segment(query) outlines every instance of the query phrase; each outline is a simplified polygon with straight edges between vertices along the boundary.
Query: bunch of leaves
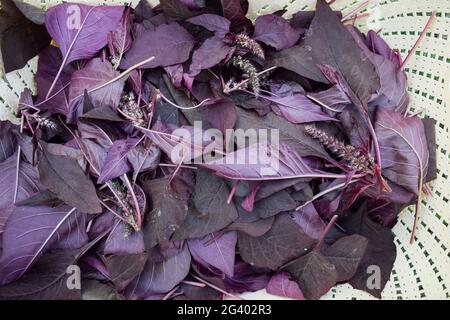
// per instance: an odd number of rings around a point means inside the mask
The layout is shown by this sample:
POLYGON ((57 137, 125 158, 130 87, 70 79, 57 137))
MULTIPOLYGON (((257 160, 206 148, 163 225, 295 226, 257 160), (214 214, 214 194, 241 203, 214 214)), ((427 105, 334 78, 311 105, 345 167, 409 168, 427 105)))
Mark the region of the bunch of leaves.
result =
POLYGON ((318 299, 337 283, 346 283, 379 297, 389 278, 396 255, 392 229, 402 208, 417 202, 416 223, 425 184, 436 177, 434 129, 432 119, 424 120, 409 113, 405 76, 400 58, 374 31, 366 35, 340 21, 342 16, 322 0, 318 0, 315 12, 298 12, 290 21, 282 17, 283 11, 261 16, 253 23, 247 18, 245 1, 229 0, 207 2, 162 0, 154 9, 144 0, 137 7, 60 4, 42 13, 11 1, 2 1, 0 37, 6 72, 23 66, 28 59, 39 52, 36 97, 28 89, 22 93, 17 110, 22 124, 0 123, 0 299, 216 299, 266 288, 268 293, 296 299, 318 299), (229 129, 245 131, 251 129, 279 130, 279 147, 259 141, 241 145, 226 135, 229 129), (67 267, 76 264, 81 268, 81 290, 66 290, 67 267), (380 266, 380 286, 368 286, 367 266, 380 266), (76 5, 81 23, 75 30, 66 21, 76 5), (193 125, 200 120, 204 129, 213 129, 215 139, 193 125), (180 132, 201 135, 196 141, 186 140, 180 132), (16 38, 15 52, 3 42, 16 38), (219 142, 224 140, 232 148, 224 148, 219 142), (50 36, 56 45, 49 45, 50 36))

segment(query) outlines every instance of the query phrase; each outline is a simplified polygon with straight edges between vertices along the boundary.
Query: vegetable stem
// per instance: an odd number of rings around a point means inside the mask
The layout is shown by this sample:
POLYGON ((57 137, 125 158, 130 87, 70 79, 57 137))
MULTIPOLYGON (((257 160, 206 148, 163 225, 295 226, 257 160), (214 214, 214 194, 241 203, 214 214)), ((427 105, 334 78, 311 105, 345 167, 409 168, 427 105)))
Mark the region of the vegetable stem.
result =
POLYGON ((334 224, 338 218, 338 215, 334 215, 322 233, 318 242, 314 248, 313 250, 315 250, 319 251, 321 248, 325 239, 326 235, 334 224))

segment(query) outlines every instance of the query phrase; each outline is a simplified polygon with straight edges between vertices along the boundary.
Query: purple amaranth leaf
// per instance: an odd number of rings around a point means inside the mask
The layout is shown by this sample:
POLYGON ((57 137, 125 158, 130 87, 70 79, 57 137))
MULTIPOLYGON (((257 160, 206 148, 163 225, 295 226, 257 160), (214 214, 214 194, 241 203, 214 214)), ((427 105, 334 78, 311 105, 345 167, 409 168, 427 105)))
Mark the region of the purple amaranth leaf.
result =
POLYGON ((341 176, 320 171, 315 169, 311 169, 299 155, 289 147, 283 144, 276 147, 261 143, 251 145, 247 148, 240 149, 234 153, 228 154, 223 158, 201 164, 200 165, 206 168, 213 170, 217 175, 235 180, 270 180, 323 177, 337 178, 341 176))
POLYGON ((290 298, 298 300, 303 300, 305 299, 301 290, 296 282, 291 280, 289 274, 286 272, 281 271, 272 276, 266 288, 267 293, 279 296, 284 297, 290 298))
POLYGON ((80 214, 74 208, 65 205, 54 208, 44 206, 22 207, 16 207, 11 214, 7 222, 3 236, 3 251, 0 261, 0 284, 3 285, 11 282, 19 278, 38 260, 41 255, 61 239, 69 232, 76 214, 80 214))
POLYGON ((270 132, 275 129, 279 132, 279 140, 281 144, 285 144, 302 156, 313 156, 325 159, 333 163, 333 159, 332 159, 319 141, 306 134, 303 125, 298 125, 288 122, 282 117, 270 112, 262 117, 251 111, 244 110, 243 108, 237 108, 238 118, 235 128, 238 129, 248 130, 261 129, 267 130, 270 132))
POLYGON ((261 41, 268 45, 273 47, 278 50, 286 49, 291 47, 296 44, 300 37, 300 31, 295 29, 291 27, 288 21, 281 17, 273 14, 268 14, 266 15, 260 16, 256 19, 255 23, 254 40, 261 41))
POLYGON ((51 249, 72 250, 79 249, 84 246, 89 242, 89 238, 87 232, 86 233, 88 219, 86 215, 77 212, 73 215, 72 219, 67 219, 68 229, 67 234, 60 239, 53 245, 51 249))
POLYGON ((121 68, 126 69, 153 56, 156 58, 142 66, 142 68, 155 68, 159 66, 168 66, 182 63, 188 60, 195 42, 192 36, 182 27, 177 23, 159 25, 156 29, 147 31, 134 41, 130 49, 125 55, 120 66, 121 68))
POLYGON ((62 71, 54 87, 54 92, 49 100, 47 101, 46 96, 58 72, 58 70, 62 62, 62 56, 60 50, 52 45, 40 52, 38 66, 35 78, 37 87, 38 94, 36 104, 46 101, 39 108, 43 110, 48 110, 53 113, 68 114, 69 108, 69 88, 72 72, 73 74, 74 68, 70 65, 66 66, 62 71))
POLYGON ((237 241, 237 233, 233 231, 222 234, 222 235, 213 233, 208 235, 201 239, 193 239, 188 241, 189 249, 194 260, 206 267, 210 265, 215 267, 223 272, 232 278, 234 274, 235 252, 237 241))
POLYGON ((82 111, 79 104, 85 93, 85 90, 87 90, 93 105, 97 107, 108 107, 114 110, 119 106, 120 101, 125 82, 125 79, 120 79, 98 90, 91 92, 90 91, 99 87, 116 78, 119 74, 108 61, 103 61, 99 58, 91 59, 84 68, 76 71, 72 74, 70 90, 70 106, 67 114, 70 120, 81 115, 82 111))
POLYGON ((203 114, 207 121, 215 128, 220 130, 225 136, 226 130, 233 129, 235 125, 237 118, 236 105, 230 100, 222 99, 218 99, 208 103, 203 112, 203 114))
POLYGON ((132 149, 138 144, 139 140, 136 138, 129 138, 124 140, 116 140, 110 148, 104 162, 104 166, 102 167, 100 175, 98 179, 98 183, 103 183, 109 181, 122 175, 128 172, 131 168, 127 160, 128 155, 130 154, 132 149))
POLYGON ((39 174, 41 183, 47 187, 51 191, 58 195, 60 199, 77 208, 84 213, 101 213, 102 209, 93 183, 84 173, 76 161, 66 156, 54 155, 45 149, 38 166, 39 174))
MULTIPOLYGON (((380 88, 371 100, 372 103, 376 99, 385 98, 380 102, 383 108, 389 108, 389 110, 396 111, 403 113, 406 111, 409 101, 409 97, 407 91, 407 77, 405 72, 399 68, 397 64, 382 54, 378 54, 371 52, 364 42, 359 32, 354 28, 349 28, 350 32, 361 49, 373 64, 376 68, 380 81, 380 88)), ((385 55, 386 53, 386 49, 383 49, 385 55)))
POLYGON ((252 237, 243 233, 239 233, 238 240, 238 246, 240 254, 243 260, 253 266, 276 270, 285 263, 305 253, 312 248, 316 241, 308 236, 291 218, 288 214, 277 214, 277 216, 271 230, 259 237, 252 237))
POLYGON ((228 204, 227 199, 229 191, 225 182, 208 171, 204 169, 199 169, 197 173, 195 189, 193 197, 193 202, 194 206, 189 206, 188 214, 183 223, 173 236, 173 240, 180 240, 196 238, 202 238, 208 234, 221 230, 238 218, 238 214, 236 208, 233 203, 228 204))
POLYGON ((144 191, 152 202, 152 206, 153 210, 149 213, 148 223, 146 225, 146 243, 149 248, 153 247, 158 244, 168 241, 172 235, 182 224, 187 214, 188 207, 186 202, 179 198, 175 192, 170 187, 168 178, 161 178, 148 181, 144 185, 144 191))
POLYGON ((6 285, 0 287, 0 299, 5 300, 77 300, 81 299, 81 290, 74 288, 69 288, 68 283, 72 281, 70 277, 72 273, 68 272, 69 267, 76 265, 79 256, 80 250, 59 250, 45 254, 31 270, 24 276, 20 279, 10 284, 6 285))
POLYGON ((108 255, 122 255, 139 254, 145 252, 144 236, 142 231, 135 231, 130 228, 129 225, 121 221, 116 221, 113 229, 106 240, 104 249, 103 254, 108 255))
POLYGON ((346 85, 350 90, 352 102, 363 109, 372 94, 378 90, 380 86, 380 82, 374 66, 367 58, 355 42, 352 36, 336 15, 331 9, 325 0, 317 0, 316 13, 309 29, 305 34, 305 38, 302 44, 282 51, 275 57, 272 63, 279 66, 295 72, 303 76, 316 81, 328 83, 329 82, 319 69, 318 65, 328 65, 334 68, 342 75, 346 85))
POLYGON ((347 281, 353 277, 365 253, 369 241, 364 237, 356 234, 346 237, 342 237, 325 250, 324 249, 324 254, 336 268, 337 274, 337 282, 342 282, 347 281))
POLYGON ((302 229, 307 235, 314 239, 319 240, 319 239, 325 228, 325 224, 317 212, 313 204, 310 204, 299 210, 293 213, 293 219, 302 229))
POLYGON ((332 288, 336 283, 338 276, 336 268, 329 259, 316 250, 314 250, 289 263, 284 269, 284 270, 288 271, 298 284, 306 299, 314 300, 318 299, 332 288))
POLYGON ((340 89, 338 85, 335 85, 326 90, 321 91, 312 93, 309 93, 308 97, 309 97, 314 101, 321 105, 325 105, 329 108, 333 109, 333 111, 342 111, 347 105, 351 104, 349 97, 340 89))
POLYGON ((274 222, 275 217, 271 217, 266 219, 262 219, 252 222, 242 222, 236 221, 229 225, 225 230, 234 231, 238 231, 246 234, 252 237, 259 237, 263 235, 270 230, 274 222))
POLYGON ((14 154, 17 148, 17 139, 13 131, 15 127, 11 122, 7 121, 0 121, 0 163, 7 159, 14 154))
POLYGON ((150 253, 144 269, 130 285, 126 288, 125 295, 129 298, 144 298, 153 294, 167 293, 171 290, 183 280, 185 279, 189 272, 191 263, 191 257, 187 245, 185 245, 182 251, 176 255, 163 261, 153 261, 150 253))
POLYGON ((191 17, 197 13, 191 11, 188 7, 187 2, 189 1, 183 0, 160 0, 160 5, 164 13, 164 15, 168 20, 172 21, 176 21, 185 20, 191 17))
POLYGON ((189 19, 187 21, 193 24, 201 26, 205 28, 210 31, 215 32, 215 35, 220 38, 224 38, 227 33, 229 32, 230 28, 230 21, 227 19, 221 16, 213 14, 202 14, 189 19))
POLYGON ((274 97, 263 97, 266 99, 275 103, 281 114, 285 119, 293 123, 303 123, 319 121, 337 121, 336 119, 323 112, 321 109, 321 107, 314 103, 304 95, 298 94, 294 95, 280 98, 274 97))
POLYGON ((403 117, 402 114, 386 110, 379 108, 377 114, 377 119, 375 125, 376 132, 382 153, 381 164, 384 176, 417 195, 421 192, 424 175, 427 171, 429 154, 423 122, 419 117, 403 117))
POLYGON ((31 58, 36 55, 49 44, 51 40, 44 27, 40 25, 42 21, 36 21, 34 18, 42 19, 42 13, 38 10, 29 4, 10 0, 3 0, 1 5, 0 28, 1 41, 0 62, 0 74, 2 77, 4 72, 8 73, 15 70, 23 68, 31 58))
POLYGON ((104 256, 103 261, 109 274, 111 280, 119 291, 121 291, 126 288, 131 281, 142 271, 146 262, 147 257, 147 253, 142 253, 138 254, 114 255, 104 256))
POLYGON ((218 64, 226 58, 227 58, 230 52, 231 48, 226 44, 218 37, 213 37, 205 40, 202 44, 198 49, 194 51, 192 58, 192 62, 190 66, 190 76, 195 76, 199 74, 203 69, 208 69, 213 67, 218 64))
POLYGON ((17 161, 17 155, 15 154, 4 161, 0 163, 0 170, 1 174, 0 181, 2 187, 0 191, 0 236, 2 235, 9 216, 14 210, 14 204, 13 202, 16 184, 18 185, 17 194, 17 202, 24 200, 43 189, 43 187, 39 182, 39 177, 36 168, 23 161, 19 162, 18 180, 16 183, 17 161))
POLYGON ((132 44, 131 32, 132 16, 132 11, 131 7, 127 7, 118 26, 115 31, 108 33, 107 43, 110 53, 113 57, 116 63, 115 66, 118 66, 123 56, 123 54, 129 50, 132 44))
POLYGON ((244 30, 249 30, 252 26, 251 21, 247 18, 243 9, 241 5, 241 0, 221 0, 223 11, 223 16, 231 21, 231 28, 233 32, 238 32, 244 30))
POLYGON ((361 261, 355 274, 349 282, 354 288, 363 290, 381 299, 381 293, 390 277, 394 262, 396 258, 397 254, 396 246, 394 242, 394 235, 390 229, 382 226, 370 219, 367 213, 367 209, 365 202, 356 209, 348 212, 351 213, 338 221, 339 225, 345 230, 347 234, 358 234, 364 237, 368 240, 367 248, 364 256, 361 261), (367 282, 370 276, 367 272, 367 267, 375 265, 380 268, 380 286, 376 287, 368 287, 367 282))
POLYGON ((124 10, 124 6, 90 6, 81 4, 65 3, 54 6, 46 11, 46 26, 49 33, 58 45, 64 58, 62 64, 63 67, 75 60, 88 59, 93 58, 101 48, 107 44, 107 37, 109 32, 115 31, 122 17, 124 10))
POLYGON ((382 39, 374 30, 369 30, 367 34, 366 40, 366 44, 369 49, 373 52, 377 54, 381 55, 393 63, 398 70, 401 64, 401 58, 399 54, 391 49, 384 39, 382 39))

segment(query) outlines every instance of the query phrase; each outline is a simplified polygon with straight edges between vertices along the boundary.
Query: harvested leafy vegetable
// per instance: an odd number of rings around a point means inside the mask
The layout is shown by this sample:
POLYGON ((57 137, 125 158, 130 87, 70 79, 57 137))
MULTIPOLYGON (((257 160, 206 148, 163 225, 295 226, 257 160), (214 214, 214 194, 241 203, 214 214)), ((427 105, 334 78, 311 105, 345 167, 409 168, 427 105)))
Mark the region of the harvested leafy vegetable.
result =
POLYGON ((281 12, 259 16, 253 23, 246 17, 247 1, 165 1, 153 8, 144 0, 134 9, 127 6, 95 6, 67 3, 54 6, 44 13, 11 0, 1 0, 0 37, 4 69, 8 71, 23 67, 27 60, 39 53, 36 97, 27 89, 22 93, 17 110, 22 125, 0 122, 0 299, 216 299, 265 288, 271 294, 296 299, 318 299, 339 283, 348 283, 379 298, 388 280, 397 254, 391 229, 405 206, 417 204, 415 224, 419 218, 419 205, 427 189, 426 184, 437 176, 433 119, 424 120, 410 113, 404 62, 375 32, 361 33, 323 0, 318 0, 316 11, 300 12, 286 20, 281 12), (68 267, 81 267, 80 289, 67 289, 68 267), (377 266, 380 278, 373 286, 369 272, 377 266), (14 37, 16 46, 4 45, 14 37))

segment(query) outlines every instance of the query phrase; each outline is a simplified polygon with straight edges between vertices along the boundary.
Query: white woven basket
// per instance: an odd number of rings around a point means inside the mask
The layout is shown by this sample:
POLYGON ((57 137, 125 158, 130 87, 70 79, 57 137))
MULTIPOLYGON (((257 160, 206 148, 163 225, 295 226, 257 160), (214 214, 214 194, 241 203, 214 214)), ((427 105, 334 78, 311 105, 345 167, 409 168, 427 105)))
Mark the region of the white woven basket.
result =
MULTIPOLYGON (((358 28, 380 30, 383 37, 392 47, 399 49, 403 58, 414 44, 432 12, 436 11, 437 16, 417 50, 406 66, 405 70, 408 76, 412 110, 424 110, 421 114, 436 119, 437 155, 438 179, 430 184, 434 195, 423 200, 420 218, 416 234, 418 239, 414 244, 408 244, 413 222, 413 208, 406 209, 394 229, 396 235, 397 257, 391 277, 382 295, 384 299, 450 299, 450 137, 449 133, 450 111, 447 109, 450 95, 450 47, 448 42, 450 23, 450 0, 371 0, 367 8, 359 13, 370 13, 369 17, 357 21, 358 28)), ((16 107, 20 93, 27 87, 34 89, 33 77, 37 67, 37 59, 33 59, 21 70, 6 75, 9 84, 0 79, 0 120, 9 117, 11 109, 16 107)), ((315 0, 287 0, 283 1, 263 0, 249 0, 250 4, 249 13, 250 17, 283 9, 287 10, 285 17, 300 10, 314 10, 315 0)), ((373 297, 361 291, 352 289, 350 285, 338 285, 323 298, 328 299, 372 299, 373 297)), ((332 6, 346 14, 358 7, 362 0, 336 0, 332 6)), ((248 299, 276 299, 276 297, 262 291, 243 295, 248 299)), ((56 0, 27 0, 26 2, 46 8, 61 2, 56 0)), ((116 4, 126 2, 122 0, 90 0, 90 4, 116 4)), ((159 0, 150 0, 152 4, 159 0)), ((133 0, 135 5, 139 0, 133 0)))

